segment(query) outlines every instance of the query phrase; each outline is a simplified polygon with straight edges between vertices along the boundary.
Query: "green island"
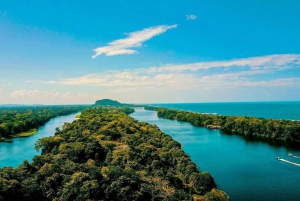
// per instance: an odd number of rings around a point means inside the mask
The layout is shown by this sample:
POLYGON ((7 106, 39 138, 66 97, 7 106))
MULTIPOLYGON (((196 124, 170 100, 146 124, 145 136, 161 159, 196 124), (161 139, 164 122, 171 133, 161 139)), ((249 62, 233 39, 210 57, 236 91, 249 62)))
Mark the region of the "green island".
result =
POLYGON ((0 169, 0 200, 71 200, 141 200, 145 201, 176 200, 193 200, 202 201, 214 200, 225 201, 230 199, 223 191, 217 189, 213 177, 207 172, 200 172, 199 168, 193 163, 188 155, 181 149, 181 145, 170 137, 162 132, 157 126, 135 120, 127 115, 135 111, 131 108, 123 107, 95 106, 82 111, 80 118, 70 123, 65 123, 62 130, 57 128, 54 136, 40 139, 36 144, 36 150, 42 149, 41 155, 35 156, 32 163, 25 161, 18 168, 7 167, 0 169))
POLYGON ((205 127, 213 129, 218 129, 225 133, 231 134, 235 134, 248 137, 256 137, 262 139, 272 139, 280 141, 296 143, 300 143, 300 121, 282 120, 268 119, 251 117, 243 116, 225 116, 209 114, 203 114, 172 109, 165 108, 161 107, 145 106, 143 107, 147 110, 152 110, 157 111, 157 115, 162 118, 181 121, 188 122, 195 126, 200 127, 205 127))
POLYGON ((26 137, 30 136, 34 134, 38 131, 38 127, 43 125, 52 118, 59 116, 66 115, 78 112, 82 110, 88 106, 82 106, 78 105, 70 106, 39 106, 7 107, 0 107, 0 141, 4 141, 10 138, 21 137, 26 137))

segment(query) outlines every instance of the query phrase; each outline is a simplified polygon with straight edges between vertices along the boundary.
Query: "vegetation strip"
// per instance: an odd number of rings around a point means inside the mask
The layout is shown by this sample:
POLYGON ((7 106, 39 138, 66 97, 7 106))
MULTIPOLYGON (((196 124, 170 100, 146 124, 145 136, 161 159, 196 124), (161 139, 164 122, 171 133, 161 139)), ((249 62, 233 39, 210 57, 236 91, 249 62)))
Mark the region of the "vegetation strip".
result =
POLYGON ((268 139, 273 139, 283 141, 300 143, 300 121, 283 120, 279 120, 259 118, 250 117, 244 116, 240 117, 236 116, 226 116, 207 114, 203 114, 191 112, 177 110, 164 108, 160 107, 146 106, 144 108, 147 110, 152 110, 157 111, 157 115, 162 118, 181 121, 188 122, 195 126, 200 127, 205 127, 214 129, 218 129, 226 133, 231 134, 235 134, 245 136, 251 136, 268 139))
POLYGON ((0 169, 0 200, 132 200, 155 201, 162 200, 207 200, 228 200, 228 196, 223 191, 216 189, 216 185, 210 174, 206 172, 201 172, 186 154, 182 150, 180 144, 167 135, 160 131, 158 127, 144 122, 138 122, 126 114, 133 112, 133 109, 127 108, 95 107, 86 109, 82 113, 80 118, 72 123, 65 123, 62 130, 57 129, 54 136, 40 139, 36 145, 36 149, 42 149, 42 154, 34 157, 33 161, 30 165, 26 160, 16 169, 8 167, 0 169))
POLYGON ((73 113, 78 112, 82 110, 88 106, 82 106, 78 105, 76 106, 40 106, 32 107, 34 106, 22 107, 6 107, 0 108, 0 141, 4 141, 8 138, 15 137, 26 137, 32 135, 36 133, 38 127, 43 125, 52 118, 73 113))
POLYGON ((26 137, 36 134, 38 131, 38 129, 32 129, 26 132, 22 132, 18 134, 12 136, 15 137, 26 137))

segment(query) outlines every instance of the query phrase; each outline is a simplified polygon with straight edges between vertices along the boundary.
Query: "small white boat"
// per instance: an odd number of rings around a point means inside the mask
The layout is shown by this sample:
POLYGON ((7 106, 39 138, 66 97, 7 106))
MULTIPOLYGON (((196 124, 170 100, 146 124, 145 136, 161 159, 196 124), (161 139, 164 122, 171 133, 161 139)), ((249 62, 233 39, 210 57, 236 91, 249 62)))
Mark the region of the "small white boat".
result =
POLYGON ((296 158, 300 158, 300 156, 296 156, 290 153, 289 152, 288 156, 296 158))

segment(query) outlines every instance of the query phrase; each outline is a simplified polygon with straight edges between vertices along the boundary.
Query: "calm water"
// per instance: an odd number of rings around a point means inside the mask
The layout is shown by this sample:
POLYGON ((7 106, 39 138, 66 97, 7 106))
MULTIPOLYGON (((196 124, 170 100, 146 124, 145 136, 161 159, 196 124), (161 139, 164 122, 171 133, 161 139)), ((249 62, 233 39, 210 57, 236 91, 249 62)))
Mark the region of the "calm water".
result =
POLYGON ((39 127, 38 132, 34 135, 29 137, 23 138, 15 138, 12 143, 4 142, 0 142, 0 168, 9 166, 13 167, 17 167, 18 166, 26 159, 30 162, 31 162, 34 156, 41 153, 39 153, 34 149, 36 141, 39 139, 44 137, 53 136, 55 132, 55 128, 58 127, 62 128, 60 127, 66 122, 72 123, 71 122, 76 118, 74 117, 78 114, 72 114, 70 115, 62 116, 54 118, 49 121, 43 126, 39 127))
POLYGON ((176 109, 182 110, 191 111, 202 113, 216 113, 220 115, 239 116, 243 116, 260 117, 270 119, 270 118, 277 119, 300 120, 300 104, 299 100, 294 102, 259 102, 237 103, 194 103, 172 104, 154 104, 155 106, 159 106, 176 109))
MULTIPOLYGON (((230 197, 232 201, 252 201, 269 200, 280 201, 287 200, 289 201, 300 200, 300 167, 278 161, 274 158, 278 156, 288 160, 300 163, 300 159, 289 157, 288 152, 296 155, 300 155, 300 148, 297 150, 286 147, 278 146, 271 146, 267 143, 263 142, 250 142, 239 136, 222 134, 220 131, 194 127, 188 123, 158 118, 155 111, 147 111, 142 108, 136 108, 136 112, 130 115, 136 119, 157 125, 164 132, 168 134, 181 144, 185 152, 189 154, 194 162, 200 167, 201 171, 209 171, 214 178, 219 188, 224 190, 230 197)), ((212 112, 222 113, 216 110, 211 110, 207 107, 204 112, 212 112)), ((186 104, 182 105, 176 105, 177 109, 187 108, 186 104)), ((255 116, 261 111, 251 111, 255 116)), ((185 110, 193 110, 193 106, 185 110)), ((298 116, 289 115, 294 119, 298 116)), ((235 115, 238 115, 239 111, 235 111, 235 115)), ((226 115, 232 115, 227 111, 226 115)), ((250 113, 245 114, 241 114, 250 116, 250 113)))

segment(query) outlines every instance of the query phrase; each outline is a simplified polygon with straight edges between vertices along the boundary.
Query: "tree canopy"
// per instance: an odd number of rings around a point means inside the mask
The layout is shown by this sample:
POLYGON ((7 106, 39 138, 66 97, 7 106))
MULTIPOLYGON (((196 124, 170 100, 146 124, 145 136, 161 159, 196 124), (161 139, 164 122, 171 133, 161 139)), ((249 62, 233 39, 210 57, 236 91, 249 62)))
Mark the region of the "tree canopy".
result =
POLYGON ((97 100, 95 103, 95 105, 100 106, 122 106, 123 104, 115 100, 107 99, 100 99, 102 100, 97 100))
POLYGON ((56 129, 54 136, 40 139, 36 144, 36 149, 42 149, 42 154, 34 157, 32 164, 25 161, 16 169, 8 167, 0 169, 0 200, 104 200, 141 200, 145 201, 172 200, 191 200, 194 194, 202 195, 205 200, 228 200, 228 196, 220 190, 215 190, 216 185, 211 175, 206 172, 200 172, 188 155, 184 153, 179 143, 173 140, 170 136, 163 133, 157 126, 135 120, 127 115, 130 111, 123 108, 94 107, 85 109, 78 120, 71 123, 65 123, 62 130, 56 129))
POLYGON ((256 137, 264 139, 274 139, 280 141, 289 142, 293 142, 300 143, 300 121, 283 120, 279 120, 259 118, 243 116, 226 116, 207 114, 201 114, 197 113, 178 110, 170 109, 159 107, 146 106, 145 109, 148 110, 153 110, 157 111, 157 115, 163 118, 182 121, 188 122, 195 126, 202 127, 214 128, 219 129, 223 132, 231 134, 235 134, 250 137, 256 137))
POLYGON ((48 121, 52 118, 63 115, 65 115, 81 111, 88 106, 77 105, 73 105, 75 106, 69 105, 71 106, 39 106, 17 107, 0 107, 0 138, 6 138, 19 133, 28 131, 35 128, 36 130, 40 126, 44 125, 48 121))

